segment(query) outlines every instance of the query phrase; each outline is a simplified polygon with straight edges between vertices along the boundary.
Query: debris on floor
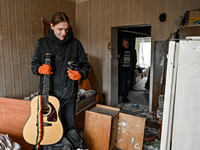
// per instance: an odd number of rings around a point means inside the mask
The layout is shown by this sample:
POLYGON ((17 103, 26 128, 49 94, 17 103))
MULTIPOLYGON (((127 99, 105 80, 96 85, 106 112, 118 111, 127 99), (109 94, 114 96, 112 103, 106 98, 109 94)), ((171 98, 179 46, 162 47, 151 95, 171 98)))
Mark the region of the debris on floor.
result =
POLYGON ((124 110, 126 110, 134 112, 148 112, 148 108, 149 110, 148 106, 137 104, 125 104, 123 107, 124 110))
POLYGON ((119 108, 120 108, 120 112, 121 112, 129 114, 140 117, 146 118, 145 132, 144 135, 143 150, 160 150, 160 125, 158 124, 157 113, 155 112, 149 112, 149 107, 144 104, 137 103, 133 103, 129 102, 131 103, 124 103, 126 104, 121 103, 116 106, 119 108))
POLYGON ((119 104, 118 103, 117 107, 120 108, 120 112, 136 116, 146 118, 145 128, 143 144, 143 150, 160 150, 160 126, 159 122, 162 117, 162 113, 164 100, 164 95, 159 95, 158 104, 159 102, 159 107, 160 113, 159 111, 157 115, 157 111, 149 112, 149 91, 145 89, 145 84, 147 80, 147 77, 144 77, 140 82, 135 85, 135 90, 130 91, 128 97, 128 98, 130 101, 129 103, 125 103, 121 102, 121 101, 122 98, 120 96, 118 100, 119 104), (159 113, 159 117, 158 115, 159 113))
POLYGON ((160 148, 160 128, 158 128, 155 124, 155 126, 153 125, 152 124, 150 128, 148 125, 148 124, 147 122, 145 129, 144 139, 143 146, 143 150, 159 150, 160 148))
POLYGON ((15 150, 21 150, 22 149, 20 145, 18 143, 13 141, 8 135, 9 134, 4 134, 0 133, 0 150, 12 150, 10 149, 15 150))
POLYGON ((143 145, 143 150, 160 150, 160 146, 147 145, 143 145))

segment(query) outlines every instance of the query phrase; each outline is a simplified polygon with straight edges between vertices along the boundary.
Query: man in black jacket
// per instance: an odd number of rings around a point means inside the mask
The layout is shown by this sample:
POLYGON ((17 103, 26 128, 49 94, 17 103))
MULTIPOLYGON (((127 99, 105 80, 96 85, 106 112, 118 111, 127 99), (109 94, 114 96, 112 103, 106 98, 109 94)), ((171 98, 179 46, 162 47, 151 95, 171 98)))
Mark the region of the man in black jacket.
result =
POLYGON ((124 38, 126 39, 123 39, 122 44, 123 48, 118 55, 119 61, 120 79, 120 84, 122 100, 124 103, 128 103, 130 100, 127 99, 128 94, 130 90, 131 82, 134 74, 134 70, 136 65, 137 59, 136 54, 136 50, 131 47, 130 44, 130 40, 128 38, 124 38))
MULTIPOLYGON (((31 68, 34 74, 40 76, 40 91, 43 92, 43 87, 44 75, 49 74, 50 76, 49 95, 55 96, 60 102, 61 112, 61 119, 64 130, 64 136, 68 137, 68 133, 71 133, 71 131, 75 131, 75 116, 76 102, 78 90, 78 81, 86 79, 88 76, 90 66, 89 62, 82 45, 73 35, 72 29, 68 18, 65 13, 59 12, 52 17, 51 23, 51 27, 49 31, 47 36, 39 39, 36 44, 33 56, 31 62, 31 68), (45 53, 52 53, 51 61, 50 65, 45 64, 45 53), (75 70, 70 68, 72 64, 77 64, 77 69, 75 70)), ((78 137, 78 140, 73 140, 77 142, 71 141, 76 149, 79 148, 84 148, 84 144, 83 147, 78 137)))

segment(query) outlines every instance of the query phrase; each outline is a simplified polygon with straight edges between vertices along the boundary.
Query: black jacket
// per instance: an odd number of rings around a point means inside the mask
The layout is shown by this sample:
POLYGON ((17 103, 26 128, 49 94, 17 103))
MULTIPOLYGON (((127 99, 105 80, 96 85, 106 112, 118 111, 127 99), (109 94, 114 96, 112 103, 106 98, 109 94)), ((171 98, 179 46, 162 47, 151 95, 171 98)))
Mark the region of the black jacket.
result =
MULTIPOLYGON (((133 76, 134 70, 136 66, 137 61, 136 50, 134 49, 130 46, 129 45, 128 50, 130 50, 130 71, 133 76)), ((120 56, 119 61, 119 68, 121 71, 122 68, 124 55, 124 51, 127 50, 123 47, 119 53, 120 56)))
POLYGON ((39 39, 36 43, 31 63, 31 68, 34 74, 40 76, 40 90, 42 93, 44 75, 41 75, 38 71, 39 67, 45 63, 45 53, 50 53, 52 54, 51 63, 53 75, 50 75, 50 89, 49 94, 56 97, 60 100, 62 98, 67 99, 71 93, 71 98, 68 102, 73 102, 76 100, 78 89, 78 81, 74 81, 74 86, 71 85, 72 81, 68 76, 67 68, 68 64, 68 62, 73 61, 78 62, 80 69, 78 72, 81 74, 81 80, 87 79, 90 66, 89 62, 82 45, 73 35, 72 29, 70 28, 66 37, 63 41, 59 39, 54 35, 53 30, 50 29, 47 36, 39 39), (67 87, 68 89, 66 92, 67 87))

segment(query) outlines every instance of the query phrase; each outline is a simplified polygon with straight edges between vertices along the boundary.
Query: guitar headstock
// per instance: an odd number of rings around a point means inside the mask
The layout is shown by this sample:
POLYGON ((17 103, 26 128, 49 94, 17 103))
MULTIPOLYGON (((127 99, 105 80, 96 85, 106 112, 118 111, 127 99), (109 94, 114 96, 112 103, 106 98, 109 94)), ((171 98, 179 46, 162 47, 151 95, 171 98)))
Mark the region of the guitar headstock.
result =
POLYGON ((45 55, 46 59, 50 59, 52 55, 51 53, 45 53, 45 55))

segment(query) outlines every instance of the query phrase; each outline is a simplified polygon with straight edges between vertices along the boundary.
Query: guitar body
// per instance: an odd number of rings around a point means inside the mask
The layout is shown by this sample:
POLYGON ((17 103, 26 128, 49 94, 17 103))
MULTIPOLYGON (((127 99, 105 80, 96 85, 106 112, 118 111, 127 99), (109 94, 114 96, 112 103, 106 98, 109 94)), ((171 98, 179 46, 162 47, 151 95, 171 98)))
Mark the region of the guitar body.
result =
MULTIPOLYGON (((60 120, 58 114, 58 112, 60 104, 57 98, 52 96, 49 96, 48 98, 49 102, 48 107, 48 112, 44 113, 42 113, 42 120, 43 128, 42 139, 40 143, 40 145, 50 145, 56 143, 62 138, 63 132, 63 128, 60 120)), ((26 142, 30 143, 30 144, 34 145, 36 144, 37 130, 37 110, 38 100, 38 96, 37 96, 33 98, 31 102, 31 112, 30 116, 27 121, 24 127, 23 132, 23 136, 26 142)))

